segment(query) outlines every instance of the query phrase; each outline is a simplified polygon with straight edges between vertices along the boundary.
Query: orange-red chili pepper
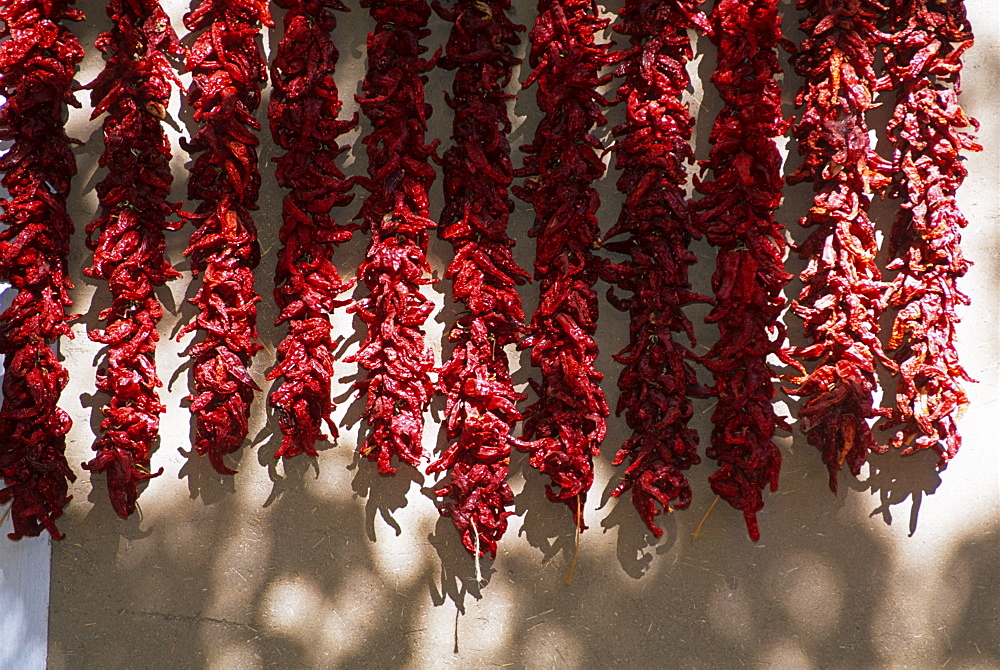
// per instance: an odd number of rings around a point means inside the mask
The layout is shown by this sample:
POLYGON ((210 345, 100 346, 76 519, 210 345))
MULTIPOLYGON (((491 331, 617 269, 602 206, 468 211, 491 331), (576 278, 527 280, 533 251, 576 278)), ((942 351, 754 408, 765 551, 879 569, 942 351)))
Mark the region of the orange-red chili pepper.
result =
POLYGON ((876 0, 797 0, 797 7, 809 10, 799 27, 807 36, 792 59, 796 72, 806 80, 795 101, 803 111, 792 131, 805 162, 789 178, 789 183, 812 182, 817 193, 813 205, 801 225, 816 228, 797 252, 810 263, 800 277, 805 285, 791 309, 803 319, 805 336, 812 343, 786 350, 782 357, 801 371, 789 393, 806 399, 797 416, 809 442, 818 448, 828 469, 830 488, 836 493, 839 469, 845 464, 857 476, 870 451, 884 451, 873 435, 868 421, 885 413, 873 405, 876 360, 895 372, 896 364, 885 355, 878 336, 886 286, 875 260, 878 251, 874 227, 868 216, 872 195, 883 191, 888 182, 889 164, 877 154, 871 144, 865 114, 874 107, 873 96, 888 83, 875 75, 874 57, 882 36, 877 24, 884 19, 886 7, 876 0), (803 361, 818 361, 808 373, 803 361))
POLYGON ((955 345, 956 307, 969 304, 969 298, 958 289, 958 281, 972 265, 962 256, 960 230, 969 224, 957 205, 956 194, 967 174, 962 153, 982 149, 966 129, 979 125, 965 114, 958 102, 963 53, 972 46, 973 36, 962 0, 935 1, 921 0, 896 0, 890 5, 888 37, 883 50, 894 89, 898 88, 895 111, 887 131, 894 148, 892 196, 904 198, 889 239, 890 270, 898 270, 888 297, 888 304, 897 310, 889 345, 900 371, 895 410, 880 426, 884 428, 899 427, 890 443, 908 453, 927 448, 937 451, 940 467, 957 454, 962 441, 955 422, 968 401, 961 382, 973 381, 961 365, 955 345))

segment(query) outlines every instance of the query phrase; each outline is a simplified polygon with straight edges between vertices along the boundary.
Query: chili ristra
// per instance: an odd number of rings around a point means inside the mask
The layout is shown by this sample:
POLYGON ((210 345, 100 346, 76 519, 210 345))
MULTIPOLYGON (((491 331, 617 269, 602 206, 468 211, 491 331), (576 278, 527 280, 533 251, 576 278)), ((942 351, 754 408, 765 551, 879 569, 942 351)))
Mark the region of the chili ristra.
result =
POLYGON ((97 46, 107 57, 105 68, 92 84, 93 118, 106 114, 103 124, 105 150, 99 162, 109 173, 96 189, 101 206, 101 215, 87 226, 88 245, 94 252, 93 265, 83 273, 108 282, 113 304, 99 314, 106 327, 87 333, 92 340, 109 346, 104 365, 97 372, 97 389, 110 396, 101 425, 101 433, 94 445, 97 455, 83 468, 106 473, 111 505, 125 519, 135 510, 139 483, 163 472, 150 472, 150 453, 159 431, 159 415, 165 411, 156 389, 163 385, 156 372, 155 350, 159 337, 157 326, 164 313, 154 289, 181 275, 165 259, 165 231, 178 229, 182 222, 167 219, 179 209, 179 204, 167 202, 172 182, 170 144, 161 126, 173 82, 180 84, 167 58, 184 52, 158 0, 135 2, 111 0, 106 10, 114 25, 97 39, 97 46))
POLYGON ((828 469, 830 488, 836 493, 839 469, 845 464, 857 476, 870 451, 884 451, 874 437, 868 422, 883 413, 873 404, 876 359, 895 372, 896 364, 885 355, 878 337, 886 287, 875 259, 878 250, 874 227, 868 216, 872 195, 885 191, 890 165, 872 149, 865 114, 874 107, 873 96, 887 84, 874 73, 873 62, 881 37, 877 26, 887 8, 874 0, 797 0, 797 7, 809 11, 799 27, 807 36, 792 59, 796 72, 806 80, 795 101, 803 112, 791 131, 805 162, 788 178, 789 183, 812 182, 817 193, 808 215, 800 223, 815 229, 797 251, 809 263, 800 276, 805 286, 791 308, 804 320, 804 333, 810 344, 789 348, 782 356, 801 371, 789 393, 806 399, 797 415, 808 442, 818 448, 828 469), (818 361, 808 374, 803 361, 818 361))
POLYGON ((692 490, 683 470, 699 462, 697 432, 688 426, 693 410, 689 395, 703 393, 690 362, 694 355, 674 335, 684 333, 694 343, 693 327, 682 306, 706 299, 692 292, 687 269, 696 260, 689 248, 692 237, 697 235, 685 194, 687 175, 685 164, 695 161, 690 143, 694 121, 682 96, 691 81, 684 67, 693 56, 689 30, 708 31, 707 20, 695 0, 627 0, 614 31, 629 37, 630 44, 614 74, 626 80, 618 87, 617 102, 625 104, 625 122, 613 129, 616 167, 622 171, 616 186, 626 196, 618 221, 607 234, 606 249, 629 256, 626 261, 601 267, 601 277, 630 296, 607 295, 613 306, 630 314, 630 344, 614 357, 624 366, 617 382, 621 392, 615 413, 624 414, 632 434, 615 454, 612 465, 630 462, 612 495, 619 496, 630 490, 633 505, 656 538, 664 533, 655 523, 656 515, 690 506, 692 490))
POLYGON ((64 537, 54 523, 70 500, 67 483, 76 479, 65 458, 65 436, 72 424, 69 415, 57 406, 60 394, 68 382, 68 373, 52 349, 61 335, 72 336, 66 309, 70 304, 67 260, 73 225, 65 206, 76 164, 69 145, 78 142, 65 135, 65 104, 80 106, 72 95, 74 71, 84 56, 81 46, 64 22, 82 20, 83 14, 72 7, 72 0, 13 0, 0 6, 0 92, 6 101, 0 109, 0 140, 12 143, 0 161, 1 183, 10 195, 0 202, 3 212, 0 216, 0 280, 9 283, 17 292, 12 303, 0 316, 0 351, 4 356, 3 403, 0 412, 0 469, 4 481, 0 504, 11 503, 12 540, 38 535, 45 529, 56 539, 64 537))
POLYGON ((194 393, 188 397, 195 420, 195 450, 208 458, 219 474, 236 474, 224 462, 224 456, 239 450, 248 432, 249 407, 259 388, 248 372, 253 355, 262 348, 256 341, 256 302, 260 300, 253 287, 253 271, 261 259, 256 227, 249 210, 255 209, 260 186, 255 130, 261 129, 253 114, 261 102, 261 87, 267 77, 266 65, 256 44, 261 24, 272 25, 265 0, 200 0, 195 9, 184 17, 185 27, 199 34, 187 54, 185 68, 194 75, 188 99, 200 128, 191 140, 181 145, 196 157, 189 176, 188 198, 202 201, 195 212, 183 215, 195 228, 185 253, 189 256, 193 275, 201 274, 201 285, 192 301, 200 310, 194 321, 179 332, 179 337, 196 330, 203 338, 190 347, 187 354, 193 359, 194 393))
POLYGON ((344 121, 337 120, 342 105, 333 75, 339 55, 331 35, 337 21, 331 10, 348 11, 339 0, 278 0, 278 6, 285 8, 284 33, 272 65, 273 86, 269 108, 270 129, 275 142, 287 152, 276 160, 278 184, 291 190, 283 200, 283 224, 279 235, 282 248, 278 256, 274 296, 280 311, 276 324, 288 323, 288 332, 277 348, 278 365, 267 374, 269 380, 284 378, 268 399, 278 413, 283 440, 274 457, 305 453, 316 456, 315 441, 329 438, 323 433, 324 421, 335 438, 338 432, 331 418, 331 382, 334 370, 334 344, 332 340, 330 313, 348 302, 337 298, 354 283, 342 280, 332 261, 334 247, 351 239, 357 223, 338 224, 330 210, 350 203, 353 182, 345 178, 335 159, 343 150, 337 139, 356 125, 357 117, 344 121))
POLYGON ((513 193, 534 206, 535 223, 529 234, 537 238, 534 276, 539 282, 540 300, 520 348, 531 348, 531 364, 540 369, 542 379, 529 381, 539 399, 525 410, 525 428, 531 465, 550 477, 546 490, 549 499, 567 504, 579 529, 584 530, 583 510, 586 496, 593 482, 593 456, 597 455, 606 432, 607 403, 594 364, 598 351, 594 338, 598 309, 595 287, 600 261, 593 253, 599 242, 597 215, 599 196, 592 184, 604 174, 601 143, 590 131, 606 122, 601 109, 608 103, 595 89, 611 81, 611 75, 599 76, 599 69, 614 61, 607 43, 598 42, 595 36, 611 22, 598 17, 596 6, 587 0, 539 0, 538 17, 530 33, 530 64, 533 70, 523 86, 538 85, 536 99, 542 114, 532 144, 520 148, 527 154, 524 166, 514 174, 526 178, 523 186, 514 186, 513 193))
POLYGON ((900 371, 895 412, 880 425, 885 428, 900 426, 890 443, 908 453, 928 447, 938 452, 940 466, 956 455, 962 441, 955 421, 968 402, 961 382, 973 381, 960 363, 955 345, 956 307, 970 303, 956 285, 971 265, 962 255, 960 230, 969 223, 957 206, 956 193, 968 173, 962 162, 964 152, 982 150, 965 129, 979 124, 966 115, 959 104, 961 56, 974 42, 963 1, 897 0, 891 4, 889 34, 884 55, 894 87, 898 88, 895 110, 887 134, 894 147, 894 179, 889 195, 905 198, 889 237, 890 270, 898 270, 889 294, 888 306, 897 309, 889 345, 900 371))
POLYGON ((356 98, 373 129, 363 140, 368 156, 368 177, 358 180, 369 192, 359 212, 363 229, 371 233, 371 240, 358 274, 370 294, 348 307, 369 326, 361 349, 346 361, 359 363, 367 375, 355 387, 367 396, 364 416, 370 432, 358 451, 376 464, 381 475, 394 475, 393 457, 416 467, 422 455, 423 414, 434 388, 431 378, 433 354, 426 346, 422 327, 434 306, 419 288, 432 282, 427 258, 428 230, 436 227, 429 217, 428 191, 436 175, 429 161, 438 143, 425 144, 426 121, 432 112, 424 97, 425 74, 435 63, 420 56, 428 49, 419 42, 430 33, 426 28, 431 9, 425 0, 362 0, 377 25, 367 40, 368 68, 362 84, 364 95, 356 98))
POLYGON ((712 394, 717 400, 712 417, 713 429, 707 455, 719 463, 719 469, 708 478, 714 492, 744 514, 750 539, 759 540, 757 513, 763 508, 762 489, 777 490, 782 453, 772 440, 777 428, 788 428, 774 410, 775 382, 766 357, 781 352, 786 330, 780 319, 784 304, 781 292, 791 276, 784 271, 784 229, 774 218, 782 196, 781 158, 774 139, 788 128, 781 114, 781 89, 776 77, 781 72, 776 51, 782 40, 777 0, 717 0, 710 16, 713 43, 717 46, 717 64, 712 79, 724 103, 711 132, 709 158, 701 163, 702 171, 711 173, 712 181, 696 180, 697 190, 705 196, 696 205, 698 223, 710 243, 718 248, 712 283, 716 303, 706 322, 717 323, 721 336, 702 360, 715 377, 712 394))
POLYGON ((524 332, 524 311, 515 286, 525 283, 529 277, 512 259, 513 240, 507 235, 508 218, 513 206, 509 193, 513 173, 507 136, 511 129, 506 102, 513 97, 504 92, 517 62, 510 46, 520 43, 517 32, 525 29, 509 20, 510 0, 460 0, 450 9, 435 7, 444 18, 454 23, 440 66, 455 72, 449 105, 454 111, 452 146, 443 154, 445 203, 439 235, 452 243, 455 253, 445 275, 452 280, 454 300, 462 302, 468 311, 452 325, 447 336, 455 347, 440 371, 439 388, 447 397, 445 424, 449 444, 441 457, 428 468, 429 473, 448 471, 450 480, 434 492, 446 501, 440 511, 451 518, 469 553, 496 556, 496 547, 506 530, 514 497, 507 481, 512 445, 522 444, 511 434, 521 415, 514 405, 525 397, 514 390, 505 347, 518 341, 524 332))

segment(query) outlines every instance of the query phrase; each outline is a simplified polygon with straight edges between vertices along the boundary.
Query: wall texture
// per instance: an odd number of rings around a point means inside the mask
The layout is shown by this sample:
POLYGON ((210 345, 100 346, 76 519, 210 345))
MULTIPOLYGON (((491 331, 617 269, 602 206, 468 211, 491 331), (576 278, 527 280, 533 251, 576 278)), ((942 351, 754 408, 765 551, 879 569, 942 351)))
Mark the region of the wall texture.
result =
MULTIPOLYGON (((252 441, 238 457, 239 475, 224 479, 190 451, 189 413, 181 405, 191 374, 174 335, 192 316, 188 272, 159 293, 167 309, 158 361, 166 384, 162 439, 152 464, 166 472, 151 482, 140 500, 142 512, 123 522, 111 510, 104 479, 81 470, 63 526, 68 539, 52 545, 48 661, 51 668, 465 667, 900 667, 992 668, 1000 666, 1000 486, 998 464, 998 338, 1000 122, 994 96, 1000 85, 1000 13, 990 0, 966 0, 979 42, 968 54, 963 105, 984 124, 980 137, 987 150, 968 159, 970 177, 959 198, 972 223, 964 236, 966 253, 976 264, 963 283, 974 307, 962 310, 960 353, 977 384, 970 387, 971 406, 960 423, 966 445, 946 470, 936 471, 932 455, 873 457, 860 480, 844 480, 839 496, 830 495, 820 457, 798 431, 780 439, 784 462, 780 491, 766 496, 759 544, 748 541, 740 513, 720 504, 696 541, 691 534, 714 498, 706 481, 712 462, 693 468, 694 504, 664 520, 666 535, 657 543, 626 501, 608 498, 617 480, 609 459, 626 435, 624 420, 612 420, 586 514, 591 527, 582 537, 575 581, 562 582, 574 553, 574 531, 564 508, 545 502, 542 480, 517 453, 512 464, 517 513, 495 563, 483 562, 484 586, 476 583, 474 562, 460 546, 450 522, 437 516, 431 492, 434 481, 410 468, 387 480, 355 455, 361 409, 350 390, 356 368, 340 364, 335 391, 342 437, 313 460, 274 461, 280 439, 260 397, 251 422, 252 441)), ((62 405, 74 415, 69 462, 88 461, 104 397, 94 394, 94 372, 100 349, 85 336, 110 296, 81 272, 90 259, 79 234, 73 255, 78 337, 60 348, 73 375, 62 405)), ((253 372, 261 387, 283 330, 273 327, 271 296, 281 196, 273 180, 274 146, 265 136, 260 154, 265 186, 257 219, 265 255, 258 274, 262 351, 253 372)), ((95 215, 102 136, 86 105, 71 113, 72 134, 82 139, 72 211, 80 231, 95 215)), ((349 115, 361 76, 368 17, 355 3, 335 34, 342 56, 338 79, 349 115)), ((605 389, 614 407, 618 366, 610 357, 627 341, 627 321, 603 302, 598 335, 605 389)), ((707 155, 707 132, 720 102, 698 82, 692 96, 699 158, 707 155)), ((440 357, 443 328, 455 313, 444 281, 430 288, 439 308, 428 325, 428 337, 440 357)), ((437 71, 427 87, 435 112, 428 136, 448 138, 450 125, 442 95, 449 77, 437 71)), ((533 90, 515 101, 514 147, 527 142, 538 119, 533 90)), ((780 216, 794 238, 803 239, 796 221, 811 201, 808 185, 789 189, 780 216)), ((519 201, 512 223, 521 265, 531 266, 530 209, 519 201)), ((76 30, 86 46, 108 25, 101 2, 80 0, 89 19, 76 30)), ((358 323, 341 313, 337 326, 341 358, 359 347, 358 323)), ((618 216, 613 171, 601 184, 604 229, 618 216)), ((345 275, 357 267, 367 241, 360 235, 336 259, 345 275)), ((707 292, 714 255, 702 244, 692 278, 707 292)), ((191 135, 191 119, 177 98, 170 114, 174 138, 191 135)), ((700 41, 695 80, 707 83, 715 59, 710 44, 700 41)), ((169 236, 171 261, 185 272, 186 228, 169 236)), ((439 398, 430 411, 426 444, 441 446, 436 428, 444 405, 439 398)), ((177 149, 175 198, 183 198, 188 157, 177 149)), ((438 277, 451 251, 447 244, 434 239, 430 252, 438 277)), ((798 13, 789 1, 784 4, 786 34, 796 42, 798 13)), ((92 49, 77 80, 88 83, 102 65, 92 49)), ((345 157, 349 173, 364 172, 364 155, 358 146, 345 157)), ((697 405, 694 423, 708 442, 708 403, 697 405)), ((534 17, 532 2, 518 1, 515 19, 529 25, 534 17)), ((448 24, 436 20, 427 45, 443 44, 448 24)), ((187 6, 176 0, 169 8, 176 28, 187 6)), ((788 115, 798 80, 786 74, 788 115)), ((889 205, 878 205, 883 232, 892 218, 889 205)), ((537 300, 530 285, 523 292, 529 311, 537 300)), ((274 29, 263 40, 268 52, 279 36, 274 29)), ((531 372, 522 366, 515 379, 524 385, 531 372)), ((700 321, 708 310, 691 309, 692 320, 700 321)), ((440 211, 439 181, 431 211, 440 211)), ((608 129, 621 118, 613 109, 608 129)))

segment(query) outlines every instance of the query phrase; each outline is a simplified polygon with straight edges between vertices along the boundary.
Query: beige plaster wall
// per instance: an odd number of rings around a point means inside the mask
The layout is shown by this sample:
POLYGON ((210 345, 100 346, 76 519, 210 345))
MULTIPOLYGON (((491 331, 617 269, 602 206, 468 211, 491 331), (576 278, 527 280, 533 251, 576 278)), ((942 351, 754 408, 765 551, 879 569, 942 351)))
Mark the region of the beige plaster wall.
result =
MULTIPOLYGON (((972 404, 960 423, 966 441, 960 457, 939 473, 931 455, 874 457, 859 481, 845 480, 839 496, 830 495, 820 457, 798 432, 779 440, 785 460, 779 492, 766 496, 759 544, 748 541, 740 514, 722 504, 714 510, 697 541, 691 534, 713 499, 706 480, 714 465, 708 461, 690 471, 696 497, 691 509, 665 519, 666 536, 657 543, 638 520, 628 500, 608 499, 617 479, 609 460, 628 432, 623 420, 612 420, 587 510, 591 529, 583 534, 575 582, 562 582, 573 556, 574 532, 565 510, 544 500, 543 481, 517 453, 511 466, 517 513, 496 561, 481 564, 486 585, 477 585, 473 561, 461 548, 449 520, 439 518, 430 492, 435 481, 410 468, 387 480, 355 455, 360 407, 350 390, 356 368, 340 364, 335 391, 342 438, 315 459, 276 463, 272 455, 280 441, 261 401, 254 407, 251 442, 238 457, 238 476, 223 479, 190 452, 189 414, 181 405, 190 377, 175 334, 191 317, 189 274, 159 292, 167 308, 159 361, 167 408, 153 466, 165 470, 142 494, 142 514, 122 522, 110 509, 104 479, 80 470, 63 528, 69 537, 52 551, 49 656, 51 668, 504 667, 575 668, 589 667, 1000 668, 1000 564, 997 423, 1000 145, 996 92, 1000 86, 1000 16, 992 0, 966 0, 979 40, 968 54, 964 105, 983 122, 984 153, 969 157, 970 177, 959 198, 972 223, 965 234, 966 253, 976 264, 963 283, 974 305, 962 311, 960 354, 978 384, 969 388, 972 404)), ((75 418, 69 446, 71 464, 88 460, 103 401, 92 386, 99 349, 84 334, 110 299, 106 289, 80 274, 90 259, 79 234, 73 252, 78 337, 61 345, 72 375, 63 405, 75 418)), ((258 275, 262 351, 253 373, 261 387, 284 329, 275 327, 271 291, 282 193, 273 182, 274 145, 264 136, 260 158, 266 184, 257 218, 265 254, 258 275)), ((85 105, 70 116, 75 135, 83 140, 72 209, 80 231, 94 217, 102 138, 85 105)), ((343 56, 338 78, 349 114, 363 67, 367 14, 354 4, 335 35, 343 56)), ((610 359, 627 341, 627 321, 604 302, 599 331, 606 391, 614 407, 618 366, 610 359)), ((707 154, 707 131, 720 102, 698 85, 692 96, 699 156, 707 154)), ((449 79, 436 71, 427 89, 435 111, 429 135, 448 138, 450 121, 442 98, 449 79)), ((440 356, 443 329, 454 313, 443 281, 429 289, 440 308, 428 324, 428 339, 440 356)), ((532 90, 516 99, 513 145, 526 143, 538 118, 532 90)), ((796 220, 810 203, 809 186, 789 188, 781 216, 795 239, 803 239, 796 220)), ((520 263, 531 266, 530 209, 519 201, 512 222, 520 263)), ((89 18, 77 31, 87 45, 108 25, 101 2, 80 0, 89 18)), ((360 346, 357 323, 341 313, 337 325, 341 358, 360 346)), ((618 216, 613 171, 601 184, 604 229, 618 216)), ((344 274, 354 271, 367 241, 361 234, 336 258, 344 274)), ((692 279, 707 292, 714 254, 702 243, 692 279)), ((427 447, 440 448, 437 423, 444 405, 438 398, 428 414, 427 447)), ((186 230, 170 235, 170 259, 183 271, 186 230)), ((715 57, 704 39, 694 69, 706 83, 715 57)), ((191 118, 174 103, 172 136, 189 135, 191 118)), ((434 239, 430 251, 438 276, 451 253, 447 244, 434 239)), ((92 49, 77 80, 90 82, 102 64, 92 49)), ((694 422, 708 443, 708 404, 699 401, 694 422)), ((534 13, 531 1, 518 0, 515 19, 530 26, 534 13)), ((183 198, 186 155, 178 148, 176 197, 183 198)), ((350 173, 363 172, 365 157, 358 147, 345 158, 350 173)), ((787 35, 796 41, 798 12, 784 3, 787 35)), ((448 25, 437 19, 427 44, 443 43, 448 25)), ((177 29, 187 4, 177 0, 169 6, 177 29)), ((537 301, 530 286, 523 293, 529 310, 537 301)), ((799 81, 787 75, 788 103, 799 81)), ((278 42, 273 29, 263 38, 266 49, 278 42)), ((884 231, 892 210, 879 204, 884 231)), ((711 328, 700 327, 706 344, 715 339, 711 328)), ((521 367, 515 379, 524 385, 530 372, 521 367)), ((698 322, 708 310, 691 309, 698 322)))

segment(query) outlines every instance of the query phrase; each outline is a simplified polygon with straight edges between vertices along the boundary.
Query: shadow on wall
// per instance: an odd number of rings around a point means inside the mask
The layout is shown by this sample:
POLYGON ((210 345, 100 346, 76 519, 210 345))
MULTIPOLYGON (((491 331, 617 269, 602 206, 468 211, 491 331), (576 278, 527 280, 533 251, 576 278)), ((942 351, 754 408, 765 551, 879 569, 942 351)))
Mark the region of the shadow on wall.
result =
MULTIPOLYGON (((562 506, 543 505, 538 476, 525 483, 532 507, 549 518, 535 523, 551 544, 513 529, 496 562, 482 562, 483 586, 476 583, 476 569, 447 519, 434 517, 428 501, 419 496, 388 521, 368 522, 363 508, 395 509, 406 474, 369 491, 370 499, 348 494, 350 482, 332 449, 318 467, 306 460, 285 464, 282 493, 264 507, 218 483, 213 505, 181 500, 169 508, 158 502, 155 517, 115 520, 97 480, 89 514, 71 517, 71 538, 54 545, 49 667, 161 667, 168 652, 171 667, 481 667, 492 663, 520 667, 572 667, 637 666, 652 659, 671 667, 728 667, 766 663, 780 667, 873 667, 889 660, 871 640, 894 623, 880 617, 894 567, 885 541, 866 531, 828 496, 816 493, 825 473, 795 477, 809 467, 792 460, 783 491, 769 499, 767 533, 759 545, 746 540, 738 514, 716 509, 698 541, 690 540, 690 529, 707 498, 678 523, 666 522, 667 538, 634 554, 635 536, 649 535, 622 500, 602 520, 618 527, 618 546, 596 527, 584 534, 574 584, 562 580, 572 553, 572 527, 562 506)), ((954 657, 959 667, 1000 665, 998 526, 994 523, 959 543, 939 570, 948 587, 930 596, 930 611, 941 611, 938 645, 917 662, 937 666, 954 657)), ((362 461, 355 482, 375 467, 362 461)))

